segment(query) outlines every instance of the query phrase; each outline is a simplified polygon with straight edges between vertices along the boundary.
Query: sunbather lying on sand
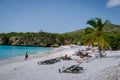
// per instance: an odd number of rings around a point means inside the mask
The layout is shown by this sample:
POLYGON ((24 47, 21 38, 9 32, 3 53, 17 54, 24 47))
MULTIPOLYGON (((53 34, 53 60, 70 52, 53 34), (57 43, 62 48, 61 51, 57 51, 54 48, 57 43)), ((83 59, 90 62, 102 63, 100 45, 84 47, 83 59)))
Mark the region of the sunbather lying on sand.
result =
POLYGON ((80 51, 79 50, 76 54, 76 55, 82 57, 80 58, 88 57, 92 57, 87 53, 85 54, 80 51))
POLYGON ((77 63, 86 62, 88 62, 92 60, 88 57, 83 57, 85 58, 81 58, 77 60, 77 63))
POLYGON ((71 56, 68 57, 67 54, 65 56, 61 57, 61 59, 66 60, 71 60, 71 56))

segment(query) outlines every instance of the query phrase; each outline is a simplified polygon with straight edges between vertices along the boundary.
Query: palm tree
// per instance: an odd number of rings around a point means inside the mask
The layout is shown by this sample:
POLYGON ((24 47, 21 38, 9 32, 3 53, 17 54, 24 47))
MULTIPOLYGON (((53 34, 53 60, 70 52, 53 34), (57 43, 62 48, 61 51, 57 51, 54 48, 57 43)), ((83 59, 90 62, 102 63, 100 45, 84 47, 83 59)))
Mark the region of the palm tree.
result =
POLYGON ((88 36, 88 38, 85 42, 85 43, 90 45, 91 44, 95 42, 99 43, 97 44, 100 56, 101 58, 103 56, 101 52, 102 48, 103 48, 107 45, 108 45, 107 41, 105 40, 103 36, 105 35, 103 34, 105 34, 103 29, 105 25, 109 23, 108 19, 107 21, 106 19, 105 22, 101 22, 103 21, 99 18, 95 18, 95 19, 88 20, 87 23, 88 24, 92 27, 87 27, 84 32, 85 33, 83 34, 88 36))

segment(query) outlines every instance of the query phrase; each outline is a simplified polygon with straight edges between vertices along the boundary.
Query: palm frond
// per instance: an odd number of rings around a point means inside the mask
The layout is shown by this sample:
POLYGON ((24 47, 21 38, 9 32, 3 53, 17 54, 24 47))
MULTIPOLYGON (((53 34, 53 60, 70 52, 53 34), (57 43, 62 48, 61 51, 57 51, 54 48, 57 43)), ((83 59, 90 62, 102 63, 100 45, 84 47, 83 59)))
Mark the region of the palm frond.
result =
POLYGON ((86 34, 90 34, 95 31, 93 30, 95 29, 88 27, 87 27, 84 31, 83 36, 88 35, 86 34))
POLYGON ((94 29, 96 26, 96 21, 92 19, 90 20, 88 20, 87 23, 88 24, 92 26, 94 29))
POLYGON ((96 41, 98 42, 98 46, 99 44, 101 48, 105 48, 103 47, 110 45, 108 44, 106 39, 104 39, 104 33, 103 35, 104 31, 103 33, 103 27, 110 22, 107 20, 103 23, 101 19, 102 18, 96 18, 93 20, 94 19, 87 21, 87 24, 91 25, 93 28, 86 28, 85 30, 85 34, 92 34, 91 37, 88 38, 85 43, 88 44, 92 43, 96 41))
POLYGON ((106 24, 110 24, 110 22, 107 18, 107 21, 106 19, 102 26, 104 27, 106 24))
POLYGON ((84 44, 87 45, 89 45, 95 41, 96 37, 96 33, 92 33, 89 37, 85 42, 84 44))
POLYGON ((99 45, 102 47, 100 48, 105 48, 106 46, 110 46, 102 36, 100 36, 99 39, 99 45))
POLYGON ((102 26, 102 20, 100 18, 96 18, 97 26, 100 26, 98 27, 102 26))

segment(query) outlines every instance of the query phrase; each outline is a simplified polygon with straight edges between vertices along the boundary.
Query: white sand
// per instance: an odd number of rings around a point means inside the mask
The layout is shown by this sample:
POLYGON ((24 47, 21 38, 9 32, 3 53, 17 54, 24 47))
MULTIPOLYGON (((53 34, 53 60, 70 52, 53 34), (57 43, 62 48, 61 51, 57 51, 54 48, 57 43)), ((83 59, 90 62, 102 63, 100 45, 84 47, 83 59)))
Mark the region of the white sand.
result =
MULTIPOLYGON (((68 54, 68 56, 70 56, 76 52, 78 50, 82 48, 78 47, 72 48, 68 47, 66 48, 64 48, 64 49, 57 52, 56 53, 45 57, 33 59, 32 60, 24 61, 16 63, 13 63, 6 65, 0 67, 0 80, 120 80, 120 51, 112 51, 104 58, 100 58, 94 59, 94 60, 87 63, 87 62, 82 63, 80 66, 81 66, 85 69, 83 73, 74 74, 72 73, 60 73, 59 74, 58 69, 64 67, 68 67, 72 65, 78 64, 76 60, 68 60, 70 61, 61 60, 61 61, 54 64, 48 65, 38 65, 37 62, 44 60, 58 57, 62 56, 66 54, 68 54)), ((74 59, 77 59, 77 57, 75 58, 74 56, 74 59)))

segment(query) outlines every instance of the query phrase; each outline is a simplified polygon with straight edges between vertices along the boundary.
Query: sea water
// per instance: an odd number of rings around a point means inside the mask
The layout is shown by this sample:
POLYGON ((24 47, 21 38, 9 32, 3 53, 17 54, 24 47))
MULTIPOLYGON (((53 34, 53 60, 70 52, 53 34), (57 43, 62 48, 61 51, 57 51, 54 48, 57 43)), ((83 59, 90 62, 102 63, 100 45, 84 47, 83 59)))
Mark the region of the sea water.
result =
POLYGON ((10 46, 0 45, 0 61, 4 60, 8 60, 8 59, 16 57, 23 56, 25 55, 26 51, 28 51, 28 55, 40 53, 47 52, 53 50, 53 48, 43 47, 37 47, 23 46, 10 46))

